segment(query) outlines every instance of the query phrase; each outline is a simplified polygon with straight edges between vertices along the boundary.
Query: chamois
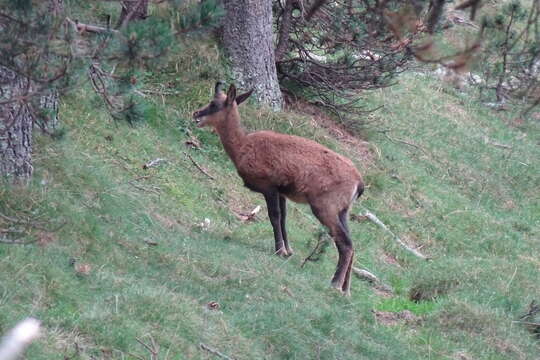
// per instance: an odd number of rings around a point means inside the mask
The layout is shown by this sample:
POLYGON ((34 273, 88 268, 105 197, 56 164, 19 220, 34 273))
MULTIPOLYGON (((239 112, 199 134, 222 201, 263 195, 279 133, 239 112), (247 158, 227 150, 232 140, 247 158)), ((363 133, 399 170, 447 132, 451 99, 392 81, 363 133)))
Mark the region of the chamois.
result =
POLYGON ((354 250, 347 226, 348 214, 352 202, 362 194, 364 187, 361 175, 350 160, 311 140, 305 138, 268 131, 261 131, 246 133, 240 123, 238 106, 250 96, 252 91, 236 96, 236 89, 234 85, 230 86, 226 95, 220 88, 222 83, 218 82, 215 87, 215 94, 210 104, 194 112, 193 116, 199 127, 209 126, 215 129, 220 138, 226 152, 234 164, 246 187, 253 191, 263 194, 267 205, 269 218, 273 228, 275 243, 275 253, 282 256, 292 255, 285 228, 286 210, 286 198, 296 202, 309 204, 314 215, 329 230, 338 250, 339 258, 336 271, 331 282, 331 286, 346 294, 350 294, 350 281, 354 250))

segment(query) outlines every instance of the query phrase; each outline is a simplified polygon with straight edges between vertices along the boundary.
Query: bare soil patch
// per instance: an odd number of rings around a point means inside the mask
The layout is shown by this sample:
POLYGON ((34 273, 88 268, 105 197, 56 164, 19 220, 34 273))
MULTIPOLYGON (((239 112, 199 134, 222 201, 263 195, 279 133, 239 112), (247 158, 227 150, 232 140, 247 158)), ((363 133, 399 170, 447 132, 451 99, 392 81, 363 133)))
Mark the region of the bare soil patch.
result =
POLYGON ((410 324, 415 324, 420 323, 421 317, 414 315, 410 310, 405 310, 398 312, 390 312, 380 311, 374 310, 373 312, 377 322, 384 325, 391 326, 397 325, 401 323, 410 324))
POLYGON ((389 253, 383 252, 380 256, 381 260, 385 263, 389 265, 392 265, 397 267, 400 268, 402 267, 397 258, 393 255, 389 253))

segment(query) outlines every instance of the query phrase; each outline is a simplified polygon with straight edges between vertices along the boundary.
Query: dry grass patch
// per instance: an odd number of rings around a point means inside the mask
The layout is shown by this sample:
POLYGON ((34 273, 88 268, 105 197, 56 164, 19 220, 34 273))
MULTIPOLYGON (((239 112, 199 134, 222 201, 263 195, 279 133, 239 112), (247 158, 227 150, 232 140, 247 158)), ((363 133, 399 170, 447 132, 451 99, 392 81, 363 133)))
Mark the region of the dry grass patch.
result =
POLYGON ((410 310, 405 310, 398 312, 392 312, 380 311, 374 310, 373 313, 377 322, 383 325, 392 326, 400 324, 414 325, 420 323, 422 318, 413 314, 410 310))

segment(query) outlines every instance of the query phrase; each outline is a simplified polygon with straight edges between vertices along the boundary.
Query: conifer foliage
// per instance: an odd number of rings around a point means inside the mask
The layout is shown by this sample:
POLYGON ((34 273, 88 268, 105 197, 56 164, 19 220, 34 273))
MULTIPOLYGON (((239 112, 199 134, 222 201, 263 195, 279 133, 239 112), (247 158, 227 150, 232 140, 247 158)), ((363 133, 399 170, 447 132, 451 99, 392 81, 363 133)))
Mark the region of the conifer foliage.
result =
POLYGON ((130 0, 110 2, 117 7, 118 13, 109 14, 106 18, 78 19, 81 8, 98 7, 100 2, 49 0, 41 1, 23 0, 0 0, 0 176, 16 182, 25 181, 32 176, 32 132, 35 127, 53 135, 61 133, 56 127, 58 116, 58 99, 89 81, 114 120, 124 120, 133 125, 144 118, 147 107, 141 90, 147 72, 157 70, 167 59, 167 52, 178 43, 176 37, 188 32, 215 24, 222 11, 215 0, 204 1, 198 4, 176 0, 161 1, 157 4, 163 11, 154 11, 148 0, 130 0), (118 18, 116 27, 111 27, 111 18, 118 18))
POLYGON ((482 30, 484 39, 484 50, 481 57, 482 61, 478 61, 483 80, 480 85, 482 97, 486 100, 495 100, 500 103, 509 102, 519 102, 523 107, 522 115, 526 115, 532 108, 540 104, 540 2, 534 1, 525 4, 519 1, 512 1, 503 5, 502 11, 494 14, 486 14, 481 20, 482 30))

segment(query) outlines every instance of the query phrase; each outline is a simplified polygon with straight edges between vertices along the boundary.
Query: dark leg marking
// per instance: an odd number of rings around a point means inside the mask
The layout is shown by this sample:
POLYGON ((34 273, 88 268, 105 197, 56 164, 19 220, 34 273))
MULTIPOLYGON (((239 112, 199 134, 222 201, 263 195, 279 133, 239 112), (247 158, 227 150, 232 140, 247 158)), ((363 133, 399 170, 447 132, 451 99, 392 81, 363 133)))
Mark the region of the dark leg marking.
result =
POLYGON ((293 254, 293 252, 289 245, 288 240, 288 238, 286 230, 286 217, 287 213, 286 206, 286 200, 285 196, 281 195, 279 195, 279 199, 280 215, 281 215, 280 220, 281 232, 284 245, 289 256, 293 254))
POLYGON ((275 253, 279 255, 286 256, 288 255, 285 247, 281 229, 281 214, 279 200, 279 193, 276 191, 268 191, 263 194, 267 204, 269 218, 272 225, 274 234, 275 242, 275 253))

